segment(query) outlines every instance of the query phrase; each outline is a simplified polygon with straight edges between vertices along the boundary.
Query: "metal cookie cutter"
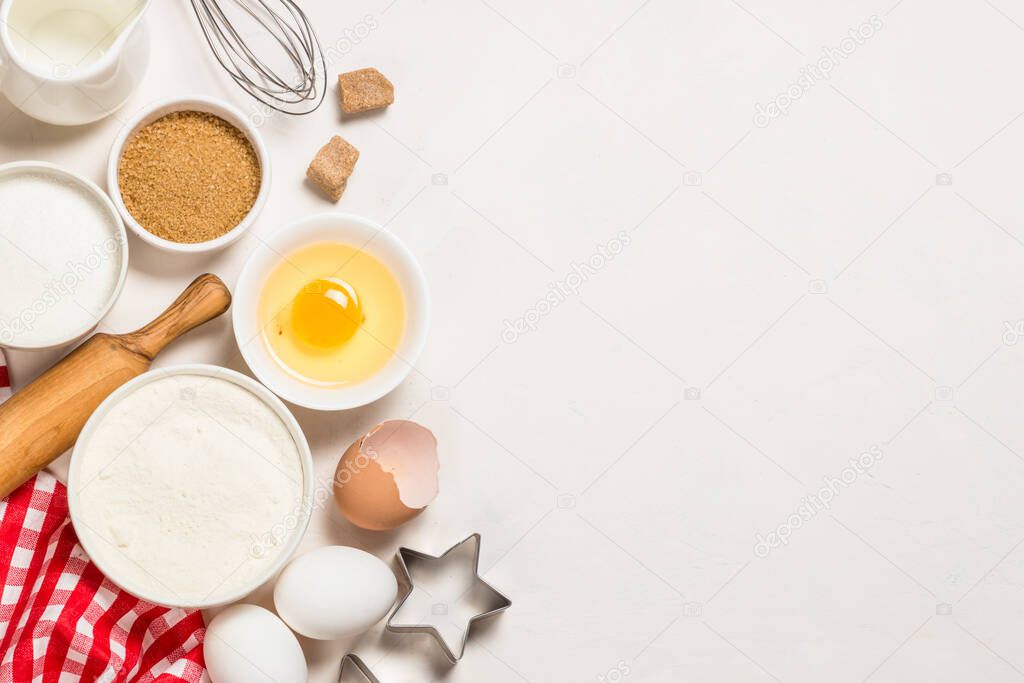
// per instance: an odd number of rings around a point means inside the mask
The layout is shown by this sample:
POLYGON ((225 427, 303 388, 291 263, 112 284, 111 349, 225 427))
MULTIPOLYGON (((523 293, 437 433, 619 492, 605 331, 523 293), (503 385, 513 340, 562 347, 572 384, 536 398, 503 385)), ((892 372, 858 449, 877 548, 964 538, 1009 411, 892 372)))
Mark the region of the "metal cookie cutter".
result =
POLYGON ((379 679, 375 676, 362 659, 357 655, 349 653, 342 658, 339 676, 338 683, 342 683, 346 681, 346 671, 351 670, 357 671, 367 683, 380 683, 379 679))
POLYGON ((387 630, 398 633, 423 633, 431 635, 438 643, 449 661, 454 664, 462 657, 470 629, 475 622, 504 611, 511 606, 511 601, 481 578, 479 572, 480 545, 481 537, 479 533, 474 533, 439 556, 434 556, 404 547, 399 548, 397 556, 408 590, 390 616, 386 624, 387 630), (417 621, 407 621, 408 616, 400 614, 404 605, 415 589, 415 582, 412 577, 417 565, 432 564, 441 566, 465 561, 458 558, 461 548, 472 547, 472 558, 473 582, 456 598, 461 602, 472 602, 478 611, 466 620, 465 624, 450 622, 459 634, 454 643, 449 643, 447 638, 434 624, 417 621))

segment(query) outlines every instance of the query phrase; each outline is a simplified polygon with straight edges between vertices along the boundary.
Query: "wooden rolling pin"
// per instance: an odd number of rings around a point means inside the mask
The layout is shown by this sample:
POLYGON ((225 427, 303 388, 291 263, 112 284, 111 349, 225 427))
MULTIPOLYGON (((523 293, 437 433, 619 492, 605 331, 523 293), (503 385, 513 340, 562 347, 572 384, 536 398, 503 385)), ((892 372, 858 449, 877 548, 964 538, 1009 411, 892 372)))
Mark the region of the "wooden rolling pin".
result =
POLYGON ((188 331, 218 316, 228 309, 231 301, 230 292, 219 278, 210 273, 197 278, 158 318, 137 331, 122 335, 96 334, 0 406, 0 499, 7 495, 73 445, 88 418, 104 399, 123 384, 148 370, 153 359, 167 344, 188 331))

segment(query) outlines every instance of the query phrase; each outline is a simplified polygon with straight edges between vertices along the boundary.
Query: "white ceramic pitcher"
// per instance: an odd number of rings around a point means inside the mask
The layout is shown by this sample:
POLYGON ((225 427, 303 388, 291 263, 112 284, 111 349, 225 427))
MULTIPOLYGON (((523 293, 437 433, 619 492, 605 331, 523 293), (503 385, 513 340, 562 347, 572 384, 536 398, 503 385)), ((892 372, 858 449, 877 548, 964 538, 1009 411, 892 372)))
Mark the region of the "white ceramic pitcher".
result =
POLYGON ((0 91, 17 107, 33 118, 56 125, 80 125, 98 120, 112 113, 123 104, 142 79, 148 65, 149 43, 142 20, 150 0, 0 0, 0 91))

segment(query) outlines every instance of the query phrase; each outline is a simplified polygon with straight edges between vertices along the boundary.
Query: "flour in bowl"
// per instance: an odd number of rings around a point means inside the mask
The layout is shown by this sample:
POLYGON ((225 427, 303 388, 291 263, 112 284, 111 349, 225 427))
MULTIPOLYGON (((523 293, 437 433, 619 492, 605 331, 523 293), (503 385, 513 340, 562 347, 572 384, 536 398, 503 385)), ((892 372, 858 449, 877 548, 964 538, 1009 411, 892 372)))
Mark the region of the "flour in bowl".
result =
POLYGON ((121 396, 76 449, 72 466, 73 523, 88 553, 112 580, 131 591, 170 605, 212 604, 262 579, 284 550, 302 506, 303 478, 301 454, 287 427, 270 406, 252 392, 228 380, 204 375, 181 374, 156 378, 121 396))

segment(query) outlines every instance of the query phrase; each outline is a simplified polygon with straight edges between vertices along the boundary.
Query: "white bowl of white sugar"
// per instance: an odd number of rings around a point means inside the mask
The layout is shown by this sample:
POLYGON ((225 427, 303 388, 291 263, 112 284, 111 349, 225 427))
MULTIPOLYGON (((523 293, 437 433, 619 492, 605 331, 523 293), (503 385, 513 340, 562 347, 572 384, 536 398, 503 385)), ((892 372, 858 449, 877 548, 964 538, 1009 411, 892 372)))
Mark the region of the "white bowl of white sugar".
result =
POLYGON ((242 599, 278 572, 298 547, 315 505, 312 455, 301 428, 283 403, 266 388, 238 372, 210 365, 186 365, 150 371, 125 384, 108 397, 90 417, 73 448, 68 477, 70 518, 85 552, 108 578, 137 597, 157 604, 192 609, 222 605, 242 599))
POLYGON ((0 347, 20 349, 39 349, 56 347, 79 339, 93 329, 114 304, 123 286, 128 267, 128 250, 125 227, 114 205, 103 191, 88 179, 53 164, 35 161, 21 161, 0 166, 0 334, 0 347))

